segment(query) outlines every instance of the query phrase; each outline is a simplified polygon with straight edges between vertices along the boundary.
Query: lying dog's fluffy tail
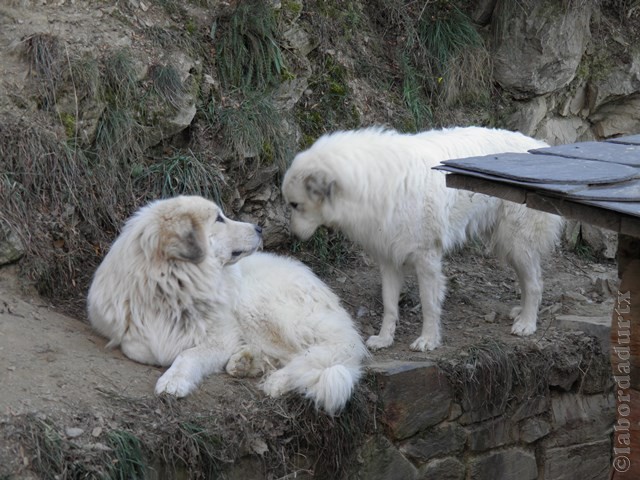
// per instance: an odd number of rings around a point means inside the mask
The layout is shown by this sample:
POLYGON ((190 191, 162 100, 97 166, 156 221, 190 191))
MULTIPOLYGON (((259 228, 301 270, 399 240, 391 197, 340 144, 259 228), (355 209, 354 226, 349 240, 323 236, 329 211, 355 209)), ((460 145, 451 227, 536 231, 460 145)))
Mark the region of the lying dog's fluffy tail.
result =
POLYGON ((325 411, 331 415, 337 414, 344 408, 352 394, 354 389, 362 374, 360 364, 363 357, 367 355, 366 349, 359 343, 349 345, 313 346, 292 358, 288 364, 266 377, 262 385, 263 391, 272 396, 279 396, 289 391, 294 391, 303 395, 313 401, 316 407, 325 411))

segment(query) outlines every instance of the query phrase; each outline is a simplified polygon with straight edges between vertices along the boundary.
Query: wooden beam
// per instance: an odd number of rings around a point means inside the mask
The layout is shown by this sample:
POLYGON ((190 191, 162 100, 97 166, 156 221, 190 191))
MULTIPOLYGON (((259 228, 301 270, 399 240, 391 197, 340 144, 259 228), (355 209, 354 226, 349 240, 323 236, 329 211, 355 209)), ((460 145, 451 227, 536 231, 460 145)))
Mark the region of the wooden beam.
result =
POLYGON ((450 173, 446 175, 446 183, 447 187, 461 189, 493 196, 517 203, 523 204, 526 200, 526 191, 520 188, 483 179, 469 176, 450 173))
POLYGON ((615 384, 614 389, 617 417, 613 435, 613 469, 611 477, 615 480, 635 480, 640 478, 640 239, 621 234, 619 238, 618 251, 618 264, 621 281, 620 286, 614 297, 614 308, 612 313, 611 342, 610 356, 615 384))
POLYGON ((532 192, 528 192, 526 198, 526 203, 528 207, 585 222, 616 232, 620 232, 621 228, 619 215, 614 212, 608 211, 602 208, 578 203, 565 199, 548 196, 532 192))

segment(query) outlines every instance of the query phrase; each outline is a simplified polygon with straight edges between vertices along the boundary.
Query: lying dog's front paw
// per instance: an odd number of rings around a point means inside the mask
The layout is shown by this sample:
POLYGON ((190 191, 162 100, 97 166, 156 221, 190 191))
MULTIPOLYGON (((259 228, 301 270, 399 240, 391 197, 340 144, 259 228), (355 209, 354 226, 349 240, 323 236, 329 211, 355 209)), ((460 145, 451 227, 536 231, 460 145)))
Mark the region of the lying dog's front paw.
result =
POLYGON ((237 377, 242 377, 251 376, 254 358, 248 350, 243 350, 232 355, 227 364, 226 370, 229 375, 237 377))
POLYGON ((188 376, 178 371, 169 369, 158 380, 156 384, 155 391, 156 395, 168 394, 178 397, 185 397, 195 389, 196 385, 188 376))
POLYGON ((377 350, 391 346, 393 343, 393 337, 377 335, 374 335, 369 337, 369 338, 366 342, 367 347, 371 350, 377 350))
POLYGON ((268 395, 272 397, 276 398, 281 396, 288 391, 288 379, 286 373, 280 370, 279 370, 272 373, 265 378, 261 385, 262 390, 268 395))
POLYGON ((433 350, 441 345, 441 340, 439 338, 420 336, 410 345, 410 349, 414 351, 419 351, 421 352, 433 350))

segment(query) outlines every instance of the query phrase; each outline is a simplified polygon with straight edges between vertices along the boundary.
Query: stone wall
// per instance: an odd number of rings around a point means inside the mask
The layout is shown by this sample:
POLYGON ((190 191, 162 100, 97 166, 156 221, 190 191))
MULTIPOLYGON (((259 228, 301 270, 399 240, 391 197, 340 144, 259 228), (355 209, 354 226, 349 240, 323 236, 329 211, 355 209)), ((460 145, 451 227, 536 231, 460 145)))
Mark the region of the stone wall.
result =
POLYGON ((507 351, 496 350, 495 364, 489 355, 458 359, 451 364, 394 361, 375 364, 372 369, 381 415, 378 434, 370 436, 359 453, 360 468, 350 477, 371 480, 407 480, 432 479, 445 480, 516 479, 520 480, 547 479, 607 479, 609 473, 612 428, 615 417, 615 403, 607 355, 594 346, 598 342, 589 337, 576 333, 562 338, 572 345, 554 343, 560 338, 530 350, 518 348, 507 351))

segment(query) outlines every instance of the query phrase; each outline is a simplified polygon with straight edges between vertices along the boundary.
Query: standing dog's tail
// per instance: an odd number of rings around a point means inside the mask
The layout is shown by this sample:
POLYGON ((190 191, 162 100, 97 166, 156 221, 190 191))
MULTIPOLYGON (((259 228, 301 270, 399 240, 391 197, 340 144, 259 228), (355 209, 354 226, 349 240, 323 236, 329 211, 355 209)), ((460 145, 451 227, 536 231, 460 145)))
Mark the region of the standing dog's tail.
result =
POLYGON ((369 354, 361 341, 350 344, 318 345, 311 347, 292 358, 285 366, 266 377, 262 384, 262 389, 271 396, 276 397, 290 391, 295 391, 312 400, 317 408, 322 409, 332 416, 339 413, 345 406, 352 395, 355 387, 362 374, 360 366, 362 359, 369 354))

